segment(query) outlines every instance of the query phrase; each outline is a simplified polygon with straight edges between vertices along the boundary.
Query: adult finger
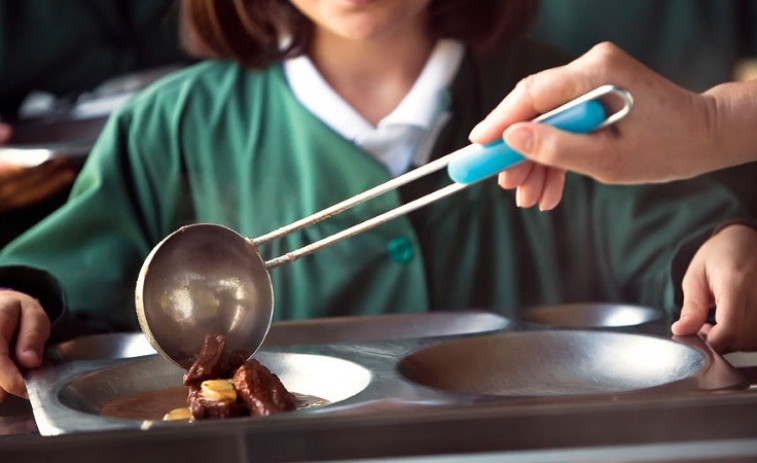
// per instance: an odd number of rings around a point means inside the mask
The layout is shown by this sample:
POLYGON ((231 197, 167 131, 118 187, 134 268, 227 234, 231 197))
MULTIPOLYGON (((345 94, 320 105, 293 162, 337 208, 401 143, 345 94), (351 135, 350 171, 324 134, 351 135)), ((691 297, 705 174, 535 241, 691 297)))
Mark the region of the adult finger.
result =
POLYGON ((530 160, 543 165, 576 172, 587 175, 604 182, 617 182, 626 180, 628 176, 624 175, 622 159, 622 146, 608 146, 611 136, 605 130, 591 135, 581 134, 574 134, 543 124, 527 122, 514 124, 505 130, 504 135, 505 142, 511 147, 530 160))
MULTIPOLYGON (((540 210, 547 211, 556 207, 562 198, 566 172, 560 169, 546 168, 546 178, 540 191, 538 187, 531 186, 529 192, 524 194, 527 196, 538 196, 538 202, 540 210)), ((512 189, 524 186, 536 165, 530 162, 525 162, 508 169, 500 173, 498 178, 498 182, 501 187, 505 189, 512 189)))
POLYGON ((537 204, 541 197, 544 189, 544 185, 546 177, 546 167, 536 164, 535 163, 529 175, 521 185, 517 188, 516 195, 516 206, 524 208, 530 208, 537 204))
POLYGON ((564 170, 553 168, 547 168, 547 176, 541 198, 539 201, 539 207, 541 211, 548 211, 554 209, 561 201, 564 189, 566 174, 564 170))
POLYGON ((534 165, 532 162, 524 162, 499 173, 498 182, 500 186, 505 189, 513 189, 524 183, 528 177, 534 165))

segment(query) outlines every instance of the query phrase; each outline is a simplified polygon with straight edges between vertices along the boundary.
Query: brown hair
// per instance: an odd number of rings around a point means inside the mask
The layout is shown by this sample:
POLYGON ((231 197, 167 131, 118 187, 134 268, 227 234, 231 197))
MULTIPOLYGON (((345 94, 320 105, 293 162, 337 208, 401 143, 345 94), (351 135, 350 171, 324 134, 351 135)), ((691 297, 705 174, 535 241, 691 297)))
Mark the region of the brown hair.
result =
MULTIPOLYGON (((307 51, 312 37, 313 24, 287 0, 182 0, 182 38, 185 48, 195 56, 234 60, 253 68, 262 68, 274 61, 299 55, 307 51), (279 39, 288 35, 289 40, 283 47, 279 39)), ((503 45, 526 31, 536 11, 536 0, 432 0, 429 9, 429 29, 432 35, 439 38, 451 38, 461 40, 476 51, 481 52, 494 45, 503 45)))

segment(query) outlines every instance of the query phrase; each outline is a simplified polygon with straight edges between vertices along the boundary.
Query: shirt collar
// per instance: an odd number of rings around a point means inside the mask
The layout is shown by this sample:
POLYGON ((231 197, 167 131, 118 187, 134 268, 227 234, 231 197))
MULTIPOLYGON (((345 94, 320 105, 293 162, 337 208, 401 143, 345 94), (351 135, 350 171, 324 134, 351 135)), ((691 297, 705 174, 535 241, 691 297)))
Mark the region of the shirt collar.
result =
POLYGON ((377 128, 372 126, 332 89, 318 71, 310 59, 304 55, 286 60, 284 66, 287 79, 296 98, 311 112, 348 140, 357 141, 379 128, 396 124, 417 126, 426 129, 431 129, 435 124, 440 113, 446 109, 444 95, 458 69, 464 53, 464 46, 458 41, 447 39, 440 39, 436 44, 420 75, 406 96, 392 112, 380 121, 377 128))
POLYGON ((464 48, 461 43, 453 40, 444 39, 438 41, 421 73, 406 96, 392 112, 379 122, 379 126, 395 124, 415 125, 428 130, 434 126, 440 113, 446 109, 446 90, 456 74, 464 53, 464 48))

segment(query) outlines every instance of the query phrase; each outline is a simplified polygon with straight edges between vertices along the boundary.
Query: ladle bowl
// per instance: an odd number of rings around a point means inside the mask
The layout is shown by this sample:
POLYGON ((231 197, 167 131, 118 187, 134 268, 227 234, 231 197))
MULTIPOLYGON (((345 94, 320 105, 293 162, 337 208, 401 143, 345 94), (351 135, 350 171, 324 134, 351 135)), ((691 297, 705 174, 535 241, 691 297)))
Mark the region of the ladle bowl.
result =
POLYGON ((241 351, 250 357, 263 342, 272 321, 274 299, 270 276, 255 246, 246 238, 225 226, 206 224, 196 224, 182 227, 169 235, 154 248, 145 261, 138 279, 136 291, 136 307, 139 324, 149 342, 158 353, 185 368, 189 367, 200 349, 206 334, 225 334, 228 349, 241 351))

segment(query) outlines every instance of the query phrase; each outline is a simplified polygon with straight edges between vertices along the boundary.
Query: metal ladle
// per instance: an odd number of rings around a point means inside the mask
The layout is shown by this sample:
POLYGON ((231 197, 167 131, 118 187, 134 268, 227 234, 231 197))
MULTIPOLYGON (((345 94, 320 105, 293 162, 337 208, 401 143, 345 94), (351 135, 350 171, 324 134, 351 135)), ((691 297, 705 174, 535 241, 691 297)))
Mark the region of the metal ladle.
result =
MULTIPOLYGON (((145 260, 138 277, 135 298, 139 323, 149 342, 159 354, 187 369, 199 351, 206 334, 214 333, 226 335, 228 349, 241 351, 248 356, 252 355, 263 342, 272 321, 274 297, 269 271, 450 195, 525 160, 501 141, 485 146, 473 144, 449 154, 328 208, 254 239, 249 239, 224 226, 212 224, 195 224, 182 227, 169 235, 154 247, 145 260), (259 247, 445 167, 455 183, 308 245, 264 262, 258 251, 259 247)), ((534 119, 570 132, 585 133, 605 127, 622 119, 631 111, 633 101, 628 91, 606 84, 556 109, 534 119), (608 117, 600 98, 611 95, 618 97, 623 105, 608 117)))

